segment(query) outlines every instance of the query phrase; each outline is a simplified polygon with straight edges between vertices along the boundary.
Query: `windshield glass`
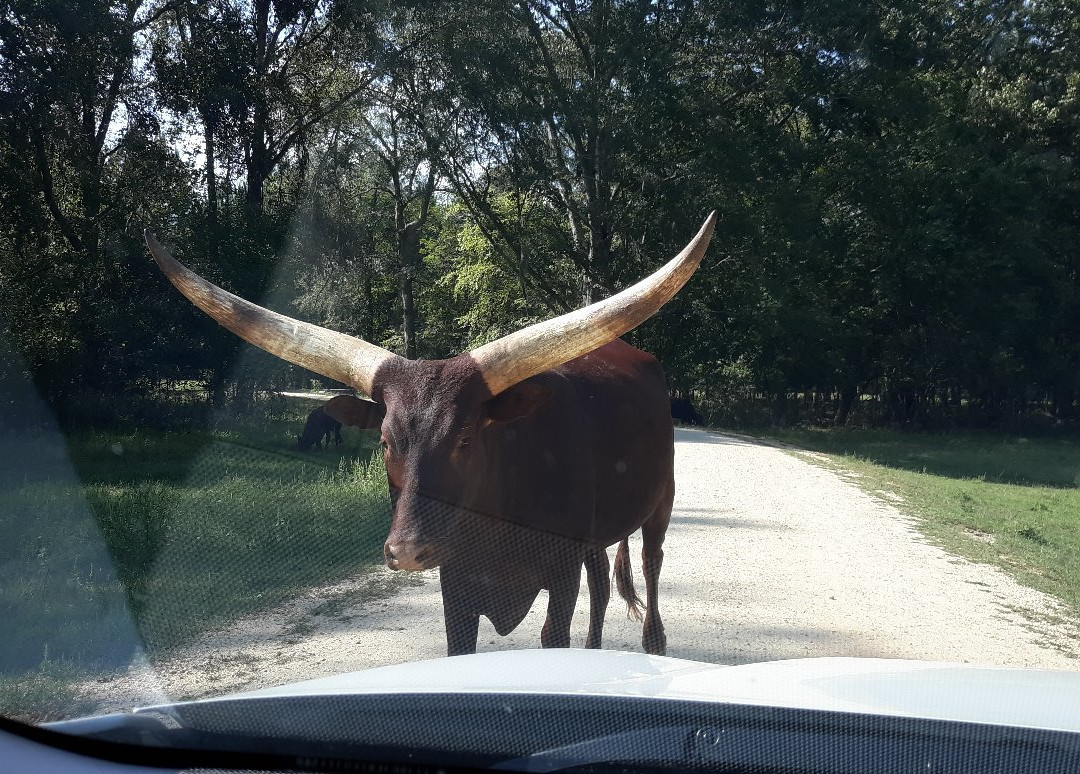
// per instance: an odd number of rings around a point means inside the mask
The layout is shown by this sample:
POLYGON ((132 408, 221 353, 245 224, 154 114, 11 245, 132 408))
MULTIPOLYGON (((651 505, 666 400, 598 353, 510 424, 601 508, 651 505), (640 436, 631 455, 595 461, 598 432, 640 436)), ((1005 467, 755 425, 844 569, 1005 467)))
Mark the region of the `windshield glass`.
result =
MULTIPOLYGON (((728 687, 766 684, 674 680, 667 657, 723 667, 833 657, 1080 671, 1080 391, 1080 213, 1076 205, 1080 11, 1071 3, 750 4, 714 2, 345 3, 211 0, 190 4, 9 1, 0 14, 0 699, 0 716, 34 725, 245 692, 455 655, 572 647, 640 655, 634 662, 447 661, 434 672, 373 673, 347 690, 377 692, 569 692, 709 700, 728 687)), ((829 667, 831 710, 904 705, 906 689, 839 676, 829 667)), ((940 697, 919 704, 956 720, 964 714, 940 697)), ((753 701, 800 703, 795 689, 753 701)))

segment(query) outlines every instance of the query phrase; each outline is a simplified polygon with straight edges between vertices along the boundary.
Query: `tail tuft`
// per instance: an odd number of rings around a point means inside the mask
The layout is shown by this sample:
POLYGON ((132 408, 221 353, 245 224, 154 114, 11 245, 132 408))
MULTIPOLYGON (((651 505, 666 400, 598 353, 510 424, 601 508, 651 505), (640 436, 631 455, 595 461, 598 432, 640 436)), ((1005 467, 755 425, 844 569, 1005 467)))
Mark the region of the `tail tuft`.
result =
POLYGON ((614 567, 614 574, 617 590, 621 597, 626 601, 628 618, 639 622, 643 620, 643 613, 645 604, 636 593, 630 560, 628 539, 623 539, 619 545, 615 556, 614 567))

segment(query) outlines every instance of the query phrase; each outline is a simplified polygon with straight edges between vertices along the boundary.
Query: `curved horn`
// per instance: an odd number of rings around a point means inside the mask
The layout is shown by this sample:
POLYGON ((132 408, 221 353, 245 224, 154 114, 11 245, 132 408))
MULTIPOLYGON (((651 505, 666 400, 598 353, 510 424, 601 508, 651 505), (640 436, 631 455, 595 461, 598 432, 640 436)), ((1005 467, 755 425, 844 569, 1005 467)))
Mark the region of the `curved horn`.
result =
POLYGON ((628 332, 653 315, 680 290, 697 268, 711 239, 717 216, 715 210, 709 216, 692 241, 677 256, 647 278, 606 299, 583 308, 531 326, 484 345, 469 352, 479 366, 491 394, 496 395, 523 380, 585 354, 628 332))
POLYGON ((247 341, 287 361, 350 385, 371 396, 375 373, 381 364, 391 359, 404 360, 400 356, 360 339, 288 317, 257 306, 208 282, 174 259, 147 229, 144 239, 156 263, 173 285, 194 304, 223 326, 247 341))

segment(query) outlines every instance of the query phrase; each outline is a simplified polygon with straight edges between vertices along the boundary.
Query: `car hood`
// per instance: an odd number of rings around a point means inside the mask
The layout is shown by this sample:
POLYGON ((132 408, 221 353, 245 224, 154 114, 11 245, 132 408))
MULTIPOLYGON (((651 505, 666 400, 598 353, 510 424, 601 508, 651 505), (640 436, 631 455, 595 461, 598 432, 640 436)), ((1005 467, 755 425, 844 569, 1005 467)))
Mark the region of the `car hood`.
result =
POLYGON ((436 659, 353 672, 223 697, 216 701, 262 697, 422 693, 491 693, 581 695, 680 700, 817 710, 980 723, 1039 729, 1080 732, 1080 673, 907 660, 851 658, 800 659, 729 666, 635 653, 568 649, 504 651, 436 659))

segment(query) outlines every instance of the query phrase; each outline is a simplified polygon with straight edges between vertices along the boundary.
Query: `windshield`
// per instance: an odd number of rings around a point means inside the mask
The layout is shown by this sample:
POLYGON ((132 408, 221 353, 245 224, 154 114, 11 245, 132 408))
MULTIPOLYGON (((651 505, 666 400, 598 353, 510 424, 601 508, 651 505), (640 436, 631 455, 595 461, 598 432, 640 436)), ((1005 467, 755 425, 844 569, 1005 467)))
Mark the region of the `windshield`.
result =
MULTIPOLYGON (((360 678, 349 690, 570 692, 708 699, 669 677, 670 658, 728 667, 826 657, 1080 671, 1080 440, 1080 212, 1076 209, 1080 13, 1072 3, 747 4, 716 2, 395 2, 6 2, 0 15, 0 684, 0 716, 33 725, 218 697, 444 657, 561 647, 641 655, 624 674, 580 662, 439 662, 440 678, 360 678)), ((598 700, 586 727, 623 733, 617 710, 598 700)), ((871 706, 849 681, 835 710, 871 706)), ((445 702, 444 712, 486 718, 484 707, 445 702)), ((874 698, 903 704, 900 686, 874 698)))

